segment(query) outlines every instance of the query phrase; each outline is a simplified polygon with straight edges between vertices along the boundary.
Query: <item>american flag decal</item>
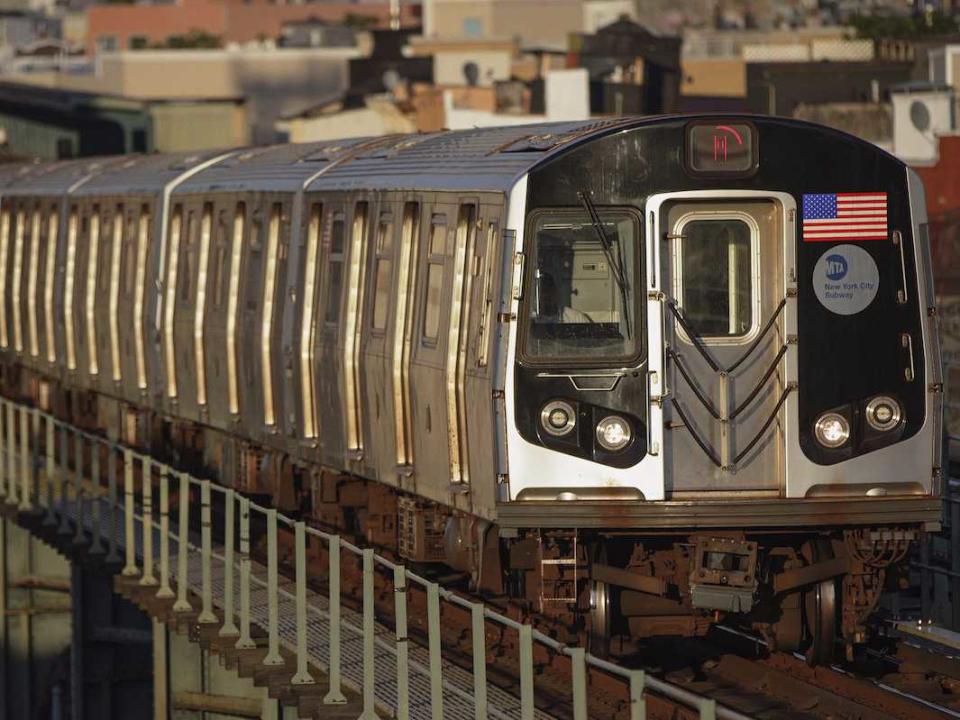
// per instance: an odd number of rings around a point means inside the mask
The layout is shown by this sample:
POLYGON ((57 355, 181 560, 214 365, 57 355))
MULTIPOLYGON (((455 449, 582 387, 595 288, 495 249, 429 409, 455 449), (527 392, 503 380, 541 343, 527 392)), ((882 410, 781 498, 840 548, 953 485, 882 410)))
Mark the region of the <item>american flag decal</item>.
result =
POLYGON ((803 205, 802 235, 805 242, 818 242, 884 240, 888 238, 887 217, 887 194, 882 192, 873 193, 847 193, 803 194, 803 205))

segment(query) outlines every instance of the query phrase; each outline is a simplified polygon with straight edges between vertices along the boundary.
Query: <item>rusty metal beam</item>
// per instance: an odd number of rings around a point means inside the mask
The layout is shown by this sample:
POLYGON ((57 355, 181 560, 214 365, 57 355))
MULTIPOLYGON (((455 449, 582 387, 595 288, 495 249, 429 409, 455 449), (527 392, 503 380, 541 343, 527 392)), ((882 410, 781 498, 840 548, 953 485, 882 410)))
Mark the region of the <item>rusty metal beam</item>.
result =
POLYGON ((171 707, 175 710, 202 712, 208 712, 247 718, 260 718, 263 711, 263 702, 257 699, 218 695, 196 692, 181 691, 173 694, 171 707))
POLYGON ((846 558, 833 558, 829 560, 798 568, 791 569, 774 576, 773 583, 774 592, 778 594, 784 592, 825 580, 834 577, 845 574, 848 569, 848 563, 846 558))
POLYGON ((592 564, 590 572, 590 579, 643 593, 661 596, 666 593, 666 583, 664 579, 655 577, 642 575, 625 570, 602 564, 592 564))
POLYGON ((20 578, 12 583, 11 587, 20 589, 41 590, 55 592, 69 593, 71 589, 69 580, 58 578, 33 575, 28 575, 20 578))

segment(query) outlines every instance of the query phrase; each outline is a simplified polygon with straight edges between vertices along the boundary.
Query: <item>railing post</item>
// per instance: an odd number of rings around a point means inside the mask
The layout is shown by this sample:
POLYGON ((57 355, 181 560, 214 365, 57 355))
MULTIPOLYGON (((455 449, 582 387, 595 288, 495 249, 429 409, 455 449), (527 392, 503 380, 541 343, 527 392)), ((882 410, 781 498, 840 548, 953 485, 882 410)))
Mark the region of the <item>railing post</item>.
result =
POLYGON ((18 496, 16 462, 16 416, 14 404, 8 401, 6 414, 7 420, 7 492, 9 504, 14 505, 19 505, 18 496))
POLYGON ((241 609, 240 636, 235 645, 239 649, 252 649, 257 647, 250 634, 250 567, 249 546, 250 540, 249 519, 250 511, 249 500, 242 496, 239 501, 240 571, 240 593, 241 609))
POLYGON ((156 595, 157 598, 167 599, 175 597, 170 584, 169 539, 170 530, 169 525, 169 475, 167 466, 161 465, 159 473, 160 489, 159 511, 160 515, 160 587, 156 595))
POLYGON ((189 527, 189 476, 185 473, 180 473, 179 495, 178 536, 177 586, 177 599, 173 607, 174 612, 188 612, 193 609, 188 600, 189 527))
POLYGON ((17 490, 17 420, 16 409, 11 401, 7 405, 7 499, 11 505, 20 505, 19 493, 17 490))
POLYGON ((93 439, 90 444, 92 499, 91 508, 92 530, 92 542, 89 552, 96 554, 104 553, 102 542, 103 531, 102 524, 102 498, 100 468, 100 443, 93 439))
POLYGON ((475 720, 485 720, 487 716, 486 651, 485 622, 483 603, 473 603, 471 607, 473 664, 475 720))
POLYGON ((60 429, 61 466, 58 475, 58 485, 59 501, 58 505, 60 518, 57 533, 61 535, 69 535, 70 531, 67 508, 68 500, 68 475, 70 471, 69 456, 69 431, 65 423, 60 429))
POLYGON ((153 544, 154 532, 153 521, 152 472, 152 459, 143 456, 141 462, 142 486, 142 509, 143 574, 139 584, 143 586, 156 586, 158 582, 154 574, 154 559, 153 544))
POLYGON ((81 433, 78 429, 74 434, 74 471, 73 475, 74 481, 75 522, 76 526, 73 540, 74 544, 82 544, 85 538, 84 527, 83 461, 84 455, 83 438, 81 433))
POLYGON ((443 720, 442 652, 440 618, 440 610, 439 587, 438 583, 429 583, 427 589, 428 635, 431 697, 431 720, 443 720))
POLYGON ((31 510, 32 467, 30 445, 30 433, 29 410, 24 406, 20 407, 20 449, 21 487, 20 502, 18 508, 21 512, 27 512, 31 510))
POLYGON ((363 710, 360 716, 360 720, 378 720, 375 705, 375 633, 374 598, 374 565, 375 561, 373 549, 363 549, 362 558, 363 619, 362 623, 363 635, 363 710))
POLYGON ((203 480, 201 484, 201 545, 202 579, 202 609, 197 621, 202 624, 213 624, 219 621, 213 612, 212 597, 212 537, 211 504, 211 489, 209 480, 203 480))
POLYGON ((405 566, 395 564, 394 571, 396 645, 396 677, 397 697, 396 720, 409 720, 409 676, 407 608, 407 582, 405 566))
POLYGON ((572 675, 572 692, 574 720, 588 720, 587 703, 586 662, 584 648, 571 648, 570 652, 572 675))
POLYGON ((108 553, 106 559, 107 563, 120 563, 120 558, 118 547, 118 499, 117 476, 117 454, 115 449, 112 445, 108 445, 107 463, 108 485, 108 503, 110 511, 109 526, 109 536, 108 553))
POLYGON ((225 514, 224 580, 224 607, 223 611, 224 621, 219 633, 220 637, 235 637, 240 635, 234 619, 234 553, 235 495, 233 490, 228 488, 224 490, 225 514))
POLYGON ((701 698, 699 702, 700 720, 716 720, 716 710, 717 704, 715 699, 707 698, 701 698))
MULTIPOLYGON (((54 482, 57 471, 56 462, 56 448, 55 421, 52 415, 48 415, 46 419, 46 438, 45 442, 46 464, 46 512, 43 523, 44 526, 55 526, 57 522, 53 511, 54 501, 54 482)), ((2 430, 0 430, 0 437, 2 437, 2 430)))
POLYGON ((519 636, 520 646, 519 650, 520 666, 521 708, 521 720, 533 720, 535 708, 534 697, 533 654, 532 628, 528 623, 520 626, 519 636))
POLYGON ((290 683, 296 685, 303 685, 314 684, 315 680, 310 674, 308 668, 306 587, 307 583, 306 560, 306 532, 305 523, 301 521, 295 524, 295 560, 296 582, 296 620, 297 670, 290 683))
POLYGON ((122 572, 123 576, 132 577, 140 573, 136 563, 136 539, 134 519, 135 510, 134 497, 134 472, 132 451, 124 448, 124 492, 125 496, 124 513, 125 526, 124 535, 124 541, 126 562, 122 572))
POLYGON ((347 701, 341 690, 341 631, 340 594, 340 535, 331 535, 329 539, 329 573, 328 601, 329 611, 329 655, 328 670, 330 687, 324 699, 324 704, 345 704, 347 701))
POLYGON ((278 630, 279 616, 278 600, 279 590, 278 567, 277 526, 277 511, 269 508, 266 512, 267 522, 267 562, 268 566, 267 579, 268 605, 268 652, 263 661, 263 665, 283 665, 284 661, 279 651, 279 635, 278 630))
POLYGON ((646 720, 647 716, 644 693, 645 687, 645 671, 641 670, 630 670, 629 680, 630 688, 630 720, 646 720))

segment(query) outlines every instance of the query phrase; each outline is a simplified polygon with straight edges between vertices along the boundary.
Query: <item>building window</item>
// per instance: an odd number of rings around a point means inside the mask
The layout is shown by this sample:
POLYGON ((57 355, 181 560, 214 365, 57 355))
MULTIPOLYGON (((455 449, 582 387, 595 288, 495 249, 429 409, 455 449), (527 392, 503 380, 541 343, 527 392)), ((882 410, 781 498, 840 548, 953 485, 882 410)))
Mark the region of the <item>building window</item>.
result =
POLYGON ((96 41, 96 47, 98 52, 112 52, 117 50, 119 45, 118 40, 116 36, 99 36, 96 41))
POLYGON ((469 17, 463 19, 463 34, 467 37, 479 37, 483 36, 483 21, 479 18, 469 17))
POLYGON ((129 49, 136 50, 146 49, 148 47, 149 41, 146 36, 136 35, 129 38, 129 49))

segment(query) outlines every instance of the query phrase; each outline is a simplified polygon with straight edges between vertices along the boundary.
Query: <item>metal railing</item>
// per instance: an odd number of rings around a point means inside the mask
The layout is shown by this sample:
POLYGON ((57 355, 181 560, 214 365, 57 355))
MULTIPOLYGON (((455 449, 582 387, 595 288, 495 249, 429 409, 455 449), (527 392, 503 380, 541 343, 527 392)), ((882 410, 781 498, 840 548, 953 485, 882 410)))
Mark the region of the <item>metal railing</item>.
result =
POLYGON ((644 720, 648 692, 697 711, 701 719, 747 720, 747 716, 638 670, 621 667, 550 637, 536 629, 450 591, 375 552, 264 507, 227 488, 182 472, 124 445, 65 424, 47 413, 0 397, 0 498, 25 513, 43 514, 43 523, 90 545, 89 551, 122 565, 121 575, 138 579, 141 586, 156 587, 156 597, 174 599, 174 612, 192 612, 191 587, 201 603, 197 623, 220 626, 219 637, 235 638, 236 649, 256 648, 251 629, 256 624, 268 636, 264 665, 285 665, 281 645, 296 657, 291 685, 315 685, 311 665, 327 673, 329 688, 322 702, 331 705, 345 704, 344 685, 362 696, 362 720, 380 717, 381 712, 403 720, 411 717, 413 679, 427 682, 431 720, 443 720, 446 704, 459 706, 450 716, 469 716, 462 709, 469 706, 474 718, 514 718, 533 720, 536 715, 535 646, 569 659, 573 719, 588 720, 588 667, 621 679, 628 691, 630 720, 644 720), (487 681, 487 624, 518 633, 519 700, 487 681), (441 608, 447 604, 470 613, 472 667, 469 676, 460 669, 460 683, 448 681, 458 668, 443 662, 441 608), (362 568, 362 609, 360 627, 341 606, 341 561, 344 552, 354 556, 362 568), (408 591, 413 584, 422 587, 426 598, 427 651, 409 642, 408 591), (326 582, 326 597, 308 590, 307 547, 311 537, 327 547, 328 573, 312 580, 326 582), (377 623, 374 580, 378 574, 393 586, 394 608, 391 629, 377 623), (362 638, 360 681, 345 677, 343 629, 362 638), (293 530, 294 583, 281 583, 278 533, 281 526, 293 530), (395 676, 378 679, 392 686, 391 701, 378 696, 377 660, 385 655, 394 657, 395 676), (266 537, 265 569, 251 557, 251 527, 255 522, 266 537), (213 503, 221 503, 223 522, 222 542, 213 543, 213 503), (295 607, 293 628, 280 618, 281 605, 295 607), (200 536, 190 530, 191 511, 195 512, 199 496, 200 536), (262 610, 265 594, 266 614, 255 621, 255 611, 262 610), (194 567, 200 555, 199 592, 194 567), (317 644, 316 627, 325 628, 317 644), (214 561, 221 573, 215 578, 214 561))

